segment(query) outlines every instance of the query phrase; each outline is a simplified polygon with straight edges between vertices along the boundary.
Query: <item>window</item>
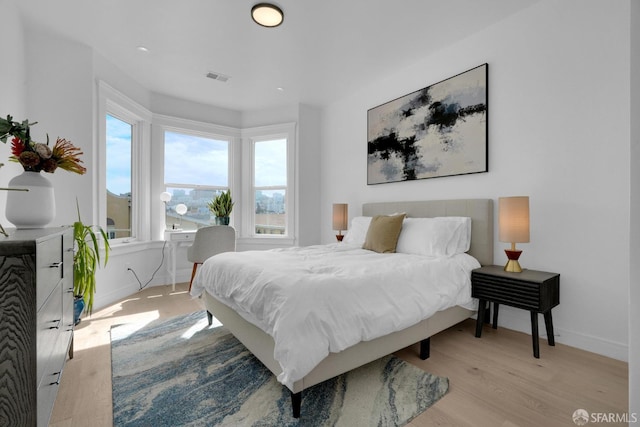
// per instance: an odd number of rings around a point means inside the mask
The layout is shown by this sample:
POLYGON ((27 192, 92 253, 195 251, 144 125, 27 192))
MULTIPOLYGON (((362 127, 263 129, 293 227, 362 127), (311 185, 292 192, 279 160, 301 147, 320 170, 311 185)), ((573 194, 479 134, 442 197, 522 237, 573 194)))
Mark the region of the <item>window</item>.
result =
MULTIPOLYGON (((96 160, 97 179, 94 188, 97 195, 97 222, 107 231, 113 248, 118 243, 143 242, 162 239, 167 228, 193 229, 215 223, 207 203, 223 191, 231 190, 234 204, 231 222, 237 232, 240 244, 248 248, 277 247, 295 244, 297 231, 296 226, 295 150, 296 124, 290 123, 243 129, 152 113, 103 82, 98 83, 98 142, 96 160), (164 191, 172 195, 170 202, 163 203, 160 196, 164 191), (180 216, 175 209, 178 204, 186 205, 186 212, 180 216)), ((138 245, 125 245, 130 248, 138 245)))
POLYGON ((268 234, 287 235, 286 220, 287 211, 286 207, 287 191, 287 139, 273 139, 275 140, 254 141, 254 181, 253 185, 254 205, 254 234, 268 234))
POLYGON ((132 211, 131 213, 132 185, 132 125, 111 115, 106 114, 106 185, 107 193, 106 197, 107 233, 109 239, 131 237, 132 211))
POLYGON ((261 244, 268 244, 266 238, 277 239, 279 245, 294 244, 296 232, 295 225, 295 181, 294 177, 295 147, 295 123, 267 126, 242 130, 243 143, 242 172, 243 205, 242 212, 242 236, 261 240, 261 244))
POLYGON ((165 222, 168 228, 196 229, 202 226, 214 224, 214 218, 208 207, 208 203, 219 194, 229 188, 230 156, 230 139, 224 137, 204 136, 172 131, 164 131, 164 173, 165 191, 170 193, 172 197, 165 207, 165 222), (180 215, 175 211, 178 204, 185 204, 188 210, 184 215, 180 215))
POLYGON ((98 195, 98 222, 107 232, 109 239, 129 242, 133 239, 150 240, 151 230, 150 220, 144 220, 150 216, 149 196, 150 180, 149 176, 151 151, 150 147, 151 113, 103 82, 99 82, 99 86, 98 125, 98 136, 99 140, 96 169, 100 171, 96 181, 96 191, 98 195))

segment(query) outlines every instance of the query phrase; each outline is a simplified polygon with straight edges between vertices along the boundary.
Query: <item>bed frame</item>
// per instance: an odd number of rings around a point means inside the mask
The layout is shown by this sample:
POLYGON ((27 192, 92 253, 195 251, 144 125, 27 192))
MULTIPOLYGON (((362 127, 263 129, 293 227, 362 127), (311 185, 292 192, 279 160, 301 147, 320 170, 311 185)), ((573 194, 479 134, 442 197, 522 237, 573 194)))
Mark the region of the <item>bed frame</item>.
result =
MULTIPOLYGON (((294 383, 291 390, 293 413, 294 417, 299 418, 303 390, 312 386, 416 343, 420 342, 420 356, 423 360, 429 357, 430 337, 472 316, 475 312, 459 306, 455 306, 439 312, 415 325, 400 331, 369 341, 363 341, 338 353, 331 353, 304 378, 294 383)), ((363 205, 362 212, 364 216, 384 215, 403 211, 410 217, 465 216, 472 218, 472 235, 469 253, 483 265, 493 264, 493 199, 460 199, 454 200, 369 203, 363 205)), ((274 341, 272 337, 243 318, 233 310, 205 292, 203 297, 211 325, 213 315, 268 368, 277 376, 282 370, 279 364, 274 358, 274 341)))

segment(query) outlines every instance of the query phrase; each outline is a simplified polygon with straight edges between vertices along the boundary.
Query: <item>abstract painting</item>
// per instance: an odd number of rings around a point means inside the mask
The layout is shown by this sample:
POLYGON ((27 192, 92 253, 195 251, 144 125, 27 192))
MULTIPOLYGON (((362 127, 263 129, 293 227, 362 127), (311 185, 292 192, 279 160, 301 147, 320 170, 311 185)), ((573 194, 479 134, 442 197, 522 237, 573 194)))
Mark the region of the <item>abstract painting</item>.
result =
POLYGON ((468 71, 368 110, 368 151, 367 184, 376 184, 439 177, 484 172, 488 172, 488 64, 484 64, 468 71))

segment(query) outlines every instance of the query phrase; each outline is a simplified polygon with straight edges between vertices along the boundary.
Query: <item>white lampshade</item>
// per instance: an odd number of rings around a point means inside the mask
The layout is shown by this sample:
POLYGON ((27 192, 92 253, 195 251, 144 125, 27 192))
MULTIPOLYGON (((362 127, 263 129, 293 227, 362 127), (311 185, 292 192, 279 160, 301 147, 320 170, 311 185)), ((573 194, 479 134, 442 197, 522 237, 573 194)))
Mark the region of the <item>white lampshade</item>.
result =
POLYGON ((507 197, 499 198, 499 239, 501 242, 516 243, 526 243, 530 241, 529 196, 517 196, 515 197, 507 197))
POLYGON ((348 204, 344 204, 340 203, 341 204, 333 204, 333 220, 332 222, 334 230, 346 230, 348 226, 348 204))
POLYGON ((167 192, 162 192, 160 195, 160 200, 165 203, 169 202, 170 201, 172 197, 171 193, 167 192))
POLYGON ((179 204, 175 206, 175 211, 180 215, 184 215, 187 211, 187 206, 184 204, 179 204))

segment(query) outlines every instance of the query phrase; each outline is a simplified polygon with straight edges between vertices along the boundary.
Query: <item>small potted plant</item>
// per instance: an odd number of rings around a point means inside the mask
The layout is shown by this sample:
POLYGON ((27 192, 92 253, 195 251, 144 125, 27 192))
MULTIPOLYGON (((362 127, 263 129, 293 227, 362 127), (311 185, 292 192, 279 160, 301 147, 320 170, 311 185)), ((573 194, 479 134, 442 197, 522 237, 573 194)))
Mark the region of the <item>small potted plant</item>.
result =
POLYGON ((108 259, 110 248, 107 236, 103 229, 98 226, 86 225, 81 221, 79 207, 77 203, 78 215, 78 219, 74 224, 74 238, 76 246, 74 256, 74 323, 77 324, 80 322, 80 316, 85 308, 91 314, 96 290, 96 280, 95 276, 97 268, 101 266, 100 247, 94 228, 102 237, 104 241, 104 261, 101 265, 106 265, 108 259))
POLYGON ((230 215, 234 205, 234 203, 232 200, 230 189, 225 192, 221 193, 208 203, 208 207, 211 212, 215 215, 215 221, 216 225, 229 225, 230 215))

